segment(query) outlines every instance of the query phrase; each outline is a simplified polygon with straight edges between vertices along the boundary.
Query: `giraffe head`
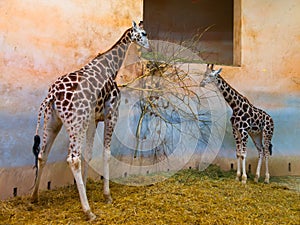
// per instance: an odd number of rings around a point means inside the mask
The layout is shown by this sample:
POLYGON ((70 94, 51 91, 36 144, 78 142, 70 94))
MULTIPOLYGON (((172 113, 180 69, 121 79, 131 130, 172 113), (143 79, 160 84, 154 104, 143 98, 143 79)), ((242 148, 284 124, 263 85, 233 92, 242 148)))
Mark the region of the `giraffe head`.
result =
POLYGON ((222 70, 222 68, 221 68, 217 70, 215 70, 213 69, 214 65, 215 64, 211 64, 211 67, 210 64, 207 64, 207 66, 206 70, 204 74, 204 77, 200 84, 201 87, 203 87, 207 84, 214 82, 215 82, 216 79, 219 74, 222 70))
POLYGON ((137 25, 133 20, 132 24, 131 41, 138 44, 140 46, 145 48, 150 51, 151 51, 151 48, 148 40, 146 31, 143 28, 143 22, 141 21, 137 27, 137 25))

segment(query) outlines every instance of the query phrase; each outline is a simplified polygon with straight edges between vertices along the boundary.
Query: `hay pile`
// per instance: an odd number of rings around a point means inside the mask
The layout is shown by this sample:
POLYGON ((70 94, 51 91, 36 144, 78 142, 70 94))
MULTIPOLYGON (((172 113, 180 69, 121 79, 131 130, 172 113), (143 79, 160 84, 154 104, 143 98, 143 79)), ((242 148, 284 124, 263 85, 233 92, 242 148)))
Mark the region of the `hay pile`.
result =
MULTIPOLYGON (((194 170, 187 170, 181 171, 165 181, 148 186, 133 187, 112 183, 111 188, 114 203, 106 206, 102 193, 102 182, 88 181, 87 192, 91 207, 97 216, 96 220, 92 222, 86 222, 82 212, 76 187, 71 186, 54 190, 41 192, 39 204, 31 205, 29 197, 18 197, 11 200, 0 202, 0 224, 118 224, 300 224, 300 195, 298 182, 298 190, 291 190, 286 184, 282 185, 271 179, 271 183, 267 185, 262 183, 256 184, 249 180, 246 186, 234 180, 234 173, 221 171, 215 167, 210 167, 207 171, 201 172, 194 170)), ((153 179, 153 174, 142 179, 153 179)), ((165 176, 159 174, 154 176, 165 176)))

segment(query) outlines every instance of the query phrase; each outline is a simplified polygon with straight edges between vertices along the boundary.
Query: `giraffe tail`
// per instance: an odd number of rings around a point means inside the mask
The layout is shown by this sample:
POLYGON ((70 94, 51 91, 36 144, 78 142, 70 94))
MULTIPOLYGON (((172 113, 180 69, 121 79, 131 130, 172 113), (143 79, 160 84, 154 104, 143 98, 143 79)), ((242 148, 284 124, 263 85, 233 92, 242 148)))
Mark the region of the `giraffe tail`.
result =
POLYGON ((37 122, 36 132, 34 138, 34 143, 32 149, 32 151, 34 155, 35 159, 35 163, 33 167, 34 168, 36 169, 34 185, 36 184, 36 182, 38 174, 38 156, 40 152, 40 145, 41 139, 39 135, 38 136, 40 124, 41 122, 41 118, 44 113, 45 110, 47 106, 48 106, 52 99, 52 96, 47 96, 40 106, 39 111, 37 122))
POLYGON ((36 175, 35 180, 36 182, 38 171, 38 157, 40 150, 40 137, 39 135, 35 135, 34 138, 34 144, 32 150, 35 157, 35 163, 34 168, 36 168, 36 175))
POLYGON ((35 157, 35 163, 33 167, 34 170, 34 168, 36 169, 35 174, 35 178, 33 186, 29 189, 32 190, 36 183, 38 174, 38 157, 40 150, 40 137, 39 135, 35 135, 34 138, 34 143, 32 149, 32 151, 35 157))
POLYGON ((272 155, 272 148, 273 146, 270 142, 269 147, 269 151, 271 157, 272 155))

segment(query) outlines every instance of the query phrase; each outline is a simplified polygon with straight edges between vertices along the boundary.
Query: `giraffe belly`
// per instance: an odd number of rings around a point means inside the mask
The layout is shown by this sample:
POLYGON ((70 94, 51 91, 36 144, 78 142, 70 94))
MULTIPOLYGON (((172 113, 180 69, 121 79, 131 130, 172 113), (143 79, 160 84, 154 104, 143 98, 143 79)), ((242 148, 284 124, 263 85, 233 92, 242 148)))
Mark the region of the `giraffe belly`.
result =
POLYGON ((96 113, 95 117, 95 121, 98 122, 96 123, 104 121, 104 115, 103 111, 101 112, 96 113))
POLYGON ((262 127, 257 125, 252 125, 249 130, 248 132, 251 134, 258 134, 262 132, 262 127))

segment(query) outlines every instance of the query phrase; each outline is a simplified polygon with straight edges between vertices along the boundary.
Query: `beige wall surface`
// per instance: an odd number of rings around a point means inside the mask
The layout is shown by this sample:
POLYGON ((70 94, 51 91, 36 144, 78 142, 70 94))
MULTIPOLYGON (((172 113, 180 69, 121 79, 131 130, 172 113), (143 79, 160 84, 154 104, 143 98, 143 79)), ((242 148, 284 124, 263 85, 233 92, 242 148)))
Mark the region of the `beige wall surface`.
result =
POLYGON ((0 1, 0 72, 1 83, 0 90, 1 96, 0 105, 1 109, 5 109, 11 111, 22 109, 29 109, 35 106, 30 99, 26 99, 30 103, 20 107, 19 103, 24 101, 19 100, 16 95, 23 93, 35 95, 41 95, 51 82, 61 75, 79 68, 85 64, 100 52, 104 51, 114 44, 127 28, 131 26, 131 21, 134 20, 138 21, 142 19, 142 1, 128 0, 98 1, 97 0, 85 1, 78 0, 74 1, 34 1, 30 0, 18 1, 11 0, 9 3, 6 1, 0 1))
POLYGON ((80 68, 99 53, 108 49, 120 38, 124 31, 132 25, 132 20, 139 22, 142 18, 142 1, 130 0, 97 1, 99 0, 83 1, 79 0, 73 1, 35 1, 31 0, 17 1, 0 1, 0 124, 1 128, 0 143, 0 166, 13 166, 32 163, 31 147, 39 104, 45 96, 50 85, 57 77, 80 68))
POLYGON ((289 0, 285 1, 277 0, 263 0, 258 2, 249 0, 241 0, 241 8, 242 12, 241 24, 242 28, 241 33, 241 63, 241 67, 230 67, 225 69, 224 73, 232 85, 238 89, 247 92, 269 92, 273 94, 299 93, 300 89, 300 34, 300 28, 299 24, 300 18, 300 6, 298 0, 289 0))

